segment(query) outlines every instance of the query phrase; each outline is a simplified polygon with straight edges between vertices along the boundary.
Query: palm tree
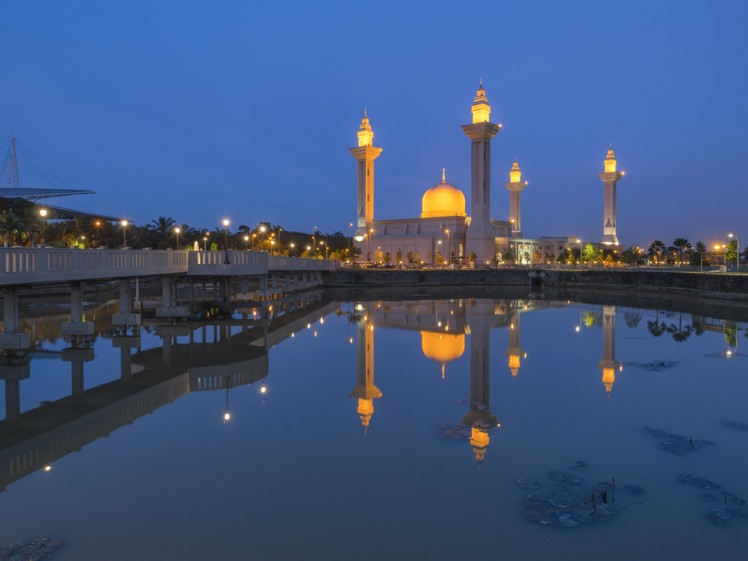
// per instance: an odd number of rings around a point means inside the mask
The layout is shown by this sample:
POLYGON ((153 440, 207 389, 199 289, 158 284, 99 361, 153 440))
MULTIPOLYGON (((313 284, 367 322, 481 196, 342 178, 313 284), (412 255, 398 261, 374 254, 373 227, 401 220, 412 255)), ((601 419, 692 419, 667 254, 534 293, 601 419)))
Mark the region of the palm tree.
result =
POLYGON ((683 258, 683 250, 690 250, 691 245, 686 238, 679 238, 674 239, 673 246, 677 249, 679 256, 679 260, 682 264, 683 258))
POLYGON ((665 243, 660 240, 656 240, 648 247, 648 253, 650 257, 658 256, 658 265, 660 264, 662 252, 666 249, 665 243))
POLYGON ((169 243, 173 227, 177 224, 175 219, 159 216, 158 218, 152 221, 147 227, 149 233, 153 234, 154 240, 159 249, 164 249, 169 243))

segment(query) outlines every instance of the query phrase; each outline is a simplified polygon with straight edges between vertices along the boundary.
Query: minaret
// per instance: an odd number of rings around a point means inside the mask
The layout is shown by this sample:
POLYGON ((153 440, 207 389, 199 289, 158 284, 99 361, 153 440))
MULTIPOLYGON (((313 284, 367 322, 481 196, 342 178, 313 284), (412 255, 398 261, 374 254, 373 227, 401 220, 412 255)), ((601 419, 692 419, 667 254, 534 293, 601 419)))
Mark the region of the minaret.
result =
POLYGON ((516 159, 510 171, 510 182, 505 183, 505 187, 510 191, 510 206, 509 215, 511 226, 511 237, 522 238, 520 196, 523 189, 527 186, 528 182, 521 182, 521 171, 516 159))
POLYGON ((512 315, 509 327, 509 347, 506 349, 505 354, 508 358, 508 364, 512 377, 516 378, 520 366, 521 358, 526 358, 527 354, 523 350, 520 345, 520 314, 516 312, 512 315))
POLYGON ((471 151, 471 221, 466 233, 466 251, 468 255, 475 253, 477 262, 482 264, 493 259, 495 255, 495 236, 490 220, 490 141, 499 131, 502 126, 489 122, 491 109, 481 80, 472 108, 472 124, 462 126, 463 132, 472 140, 471 151))
POLYGON ((488 431, 498 425, 495 415, 490 410, 490 391, 489 380, 490 358, 490 343, 489 338, 493 308, 493 302, 489 300, 477 300, 473 306, 467 309, 467 318, 470 328, 470 409, 461 422, 471 427, 471 434, 470 443, 476 459, 480 465, 484 458, 490 439, 488 431))
POLYGON ((615 326, 616 310, 615 306, 603 306, 603 357, 597 367, 604 369, 602 379, 606 393, 610 394, 615 380, 615 374, 616 370, 622 370, 623 365, 615 360, 615 326))
POLYGON ((382 397, 382 393, 374 384, 374 325, 368 315, 366 319, 358 322, 357 346, 357 386, 350 392, 349 397, 358 398, 358 413, 365 431, 368 427, 374 411, 373 400, 382 397))
POLYGON ((354 237, 361 239, 371 231, 374 218, 374 161, 380 154, 382 149, 373 146, 374 133, 365 110, 358 133, 358 147, 348 148, 357 161, 357 227, 354 237))
POLYGON ((602 240, 602 244, 609 245, 619 245, 616 229, 616 184, 624 175, 624 173, 616 171, 616 161, 614 152, 611 145, 607 153, 604 163, 605 172, 598 174, 604 185, 604 234, 602 240))

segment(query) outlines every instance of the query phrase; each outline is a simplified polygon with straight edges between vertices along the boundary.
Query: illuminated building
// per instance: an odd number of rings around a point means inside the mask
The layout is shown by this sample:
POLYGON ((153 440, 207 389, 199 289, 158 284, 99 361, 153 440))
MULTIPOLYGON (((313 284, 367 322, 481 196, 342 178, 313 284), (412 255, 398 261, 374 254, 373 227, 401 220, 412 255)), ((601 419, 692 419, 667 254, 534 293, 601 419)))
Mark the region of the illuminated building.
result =
MULTIPOLYGON (((516 160, 509 173, 509 182, 503 183, 509 192, 508 220, 490 220, 491 141, 501 129, 501 125, 491 122, 491 107, 481 81, 471 108, 472 122, 461 127, 471 141, 471 177, 469 201, 460 189, 447 181, 444 169, 441 182, 426 190, 422 197, 422 211, 419 217, 399 219, 376 220, 374 216, 374 161, 383 150, 373 145, 374 131, 365 111, 358 133, 358 146, 348 149, 357 161, 357 228, 353 238, 363 260, 392 265, 422 264, 433 265, 474 262, 480 266, 509 261, 537 264, 556 260, 562 254, 575 246, 579 236, 546 236, 536 239, 523 237, 520 202, 521 194, 528 183, 521 180, 521 171, 516 160), (470 216, 465 211, 469 202, 470 216)), ((611 149, 605 162, 605 173, 599 175, 605 184, 604 243, 618 245, 615 223, 615 184, 623 174, 615 171, 615 159, 611 149)))
POLYGON ((604 185, 604 218, 603 237, 601 243, 605 245, 619 245, 619 241, 617 236, 616 219, 616 183, 623 177, 624 173, 617 171, 617 165, 614 152, 611 146, 607 152, 604 162, 604 173, 600 173, 599 176, 604 185))

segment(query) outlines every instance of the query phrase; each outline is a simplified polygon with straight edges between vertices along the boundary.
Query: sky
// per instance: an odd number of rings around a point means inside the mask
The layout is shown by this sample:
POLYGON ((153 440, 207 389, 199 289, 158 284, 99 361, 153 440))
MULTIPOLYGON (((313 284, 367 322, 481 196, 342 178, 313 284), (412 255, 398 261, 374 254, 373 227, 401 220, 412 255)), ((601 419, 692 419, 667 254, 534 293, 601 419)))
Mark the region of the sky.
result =
POLYGON ((3 85, 0 89, 0 135, 5 145, 12 134, 19 139, 19 160, 41 157, 57 172, 48 183, 21 168, 21 187, 87 187, 97 194, 59 200, 59 205, 131 219, 141 225, 163 215, 194 227, 216 228, 225 216, 236 226, 268 221, 296 231, 346 232, 356 217, 356 163, 349 153, 366 107, 382 154, 376 162, 375 219, 418 217, 423 192, 441 179, 441 171, 470 198, 470 142, 459 127, 471 121, 470 107, 480 78, 484 82, 494 121, 504 126, 492 143, 491 218, 507 220, 509 196, 503 184, 516 157, 529 184, 522 196, 522 227, 526 236, 568 235, 598 242, 602 235, 603 185, 597 177, 610 142, 626 175, 618 184, 618 235, 623 245, 648 244, 654 239, 723 242, 731 230, 748 243, 748 176, 744 170, 748 155, 748 3, 743 0, 519 1, 453 2, 253 1, 31 0, 2 3, 3 85))

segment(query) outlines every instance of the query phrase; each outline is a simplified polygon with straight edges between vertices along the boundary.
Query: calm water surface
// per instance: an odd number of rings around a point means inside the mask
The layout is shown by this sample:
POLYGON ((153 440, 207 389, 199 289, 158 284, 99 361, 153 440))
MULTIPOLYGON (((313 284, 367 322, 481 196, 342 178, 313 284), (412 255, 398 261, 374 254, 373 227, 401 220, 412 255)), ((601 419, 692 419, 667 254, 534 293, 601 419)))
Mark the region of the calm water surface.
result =
POLYGON ((460 299, 453 300, 318 302, 273 319, 270 324, 144 327, 139 338, 112 337, 106 317, 96 317, 100 332, 90 350, 73 349, 56 335, 55 320, 29 321, 39 345, 28 366, 1 365, 6 416, 0 424, 0 545, 45 535, 67 539, 53 560, 220 559, 286 560, 463 559, 475 556, 498 559, 546 560, 588 557, 611 559, 744 559, 748 550, 748 518, 733 518, 723 527, 704 518, 708 509, 724 510, 725 494, 675 482, 681 472, 699 475, 742 497, 748 497, 748 432, 720 424, 724 419, 748 425, 748 370, 746 324, 659 310, 534 300, 460 299), (535 479, 545 497, 555 493, 552 469, 586 480, 578 485, 567 484, 568 491, 587 498, 594 483, 616 481, 616 515, 609 521, 569 528, 548 527, 523 516, 523 500, 531 491, 518 487, 517 479, 535 479), (683 435, 681 455, 657 448, 660 442, 677 440, 644 434, 643 426, 683 435), (625 483, 643 487, 641 497, 623 494, 625 483))

